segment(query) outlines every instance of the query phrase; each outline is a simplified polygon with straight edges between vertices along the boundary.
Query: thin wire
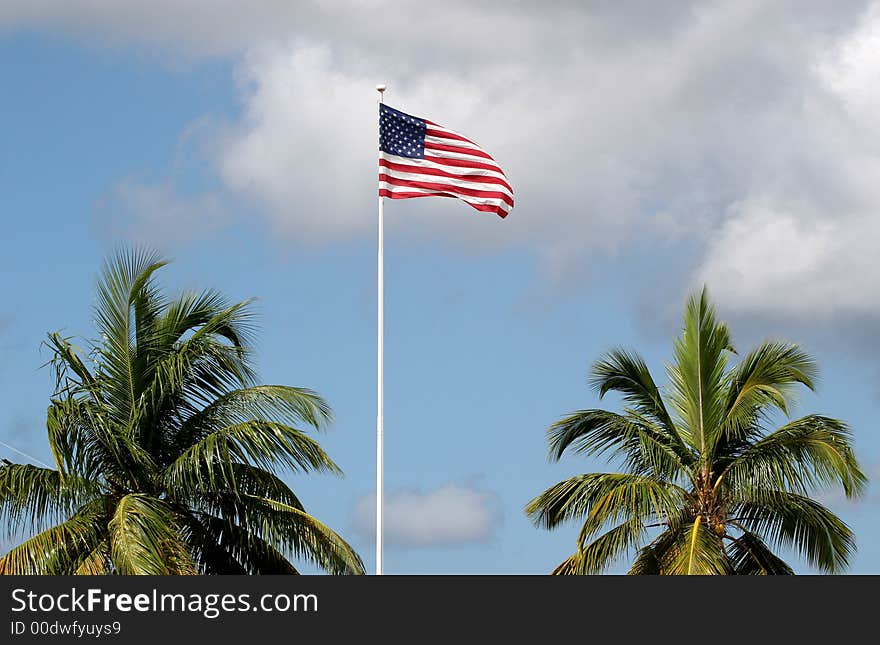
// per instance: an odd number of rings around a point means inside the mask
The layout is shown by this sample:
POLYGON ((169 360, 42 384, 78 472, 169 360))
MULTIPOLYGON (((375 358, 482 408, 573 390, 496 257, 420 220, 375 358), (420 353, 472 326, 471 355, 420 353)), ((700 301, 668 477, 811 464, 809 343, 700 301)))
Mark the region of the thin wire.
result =
POLYGON ((46 468, 51 468, 53 467, 32 456, 0 440, 0 444, 13 451, 29 459, 46 468))

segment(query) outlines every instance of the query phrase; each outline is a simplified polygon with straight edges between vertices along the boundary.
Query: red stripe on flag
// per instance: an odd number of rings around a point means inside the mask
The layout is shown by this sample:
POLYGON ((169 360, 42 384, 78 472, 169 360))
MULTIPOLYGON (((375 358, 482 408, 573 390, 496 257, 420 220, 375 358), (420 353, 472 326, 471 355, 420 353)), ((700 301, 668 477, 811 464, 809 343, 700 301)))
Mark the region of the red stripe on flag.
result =
POLYGON ((446 193, 430 192, 432 193, 396 191, 393 192, 384 188, 379 188, 379 196, 386 197, 393 199, 401 199, 433 196, 442 197, 454 197, 446 193))
MULTIPOLYGON (((455 197, 446 193, 426 193, 416 192, 390 191, 384 188, 379 188, 379 197, 386 197, 392 199, 403 199, 425 197, 455 197)), ((494 213, 504 219, 508 214, 508 211, 501 206, 473 203, 466 200, 462 200, 469 204, 472 207, 482 212, 487 212, 494 213)))
POLYGON ((502 186, 513 192, 509 184, 504 180, 495 176, 477 175, 464 175, 456 174, 433 168, 396 163, 383 159, 379 159, 379 165, 390 169, 408 173, 438 176, 476 183, 495 184, 502 186))
POLYGON ((467 202, 474 208, 480 211, 487 212, 491 212, 496 214, 502 218, 506 217, 509 211, 500 206, 485 204, 478 204, 467 202))
POLYGON ((459 187, 442 183, 430 182, 423 182, 399 179, 383 173, 379 173, 379 180, 397 186, 402 186, 447 192, 454 195, 459 195, 495 199, 505 202, 512 207, 514 205, 512 198, 505 193, 497 191, 486 191, 459 187))
POLYGON ((482 162, 458 159, 454 159, 443 157, 431 156, 425 155, 423 159, 436 163, 451 166, 469 168, 475 168, 495 171, 504 174, 500 167, 496 165, 488 164, 482 162))
POLYGON ((440 130, 430 129, 426 129, 426 136, 433 136, 439 138, 443 138, 467 142, 475 145, 479 145, 474 142, 461 135, 453 133, 440 130))
POLYGON ((475 156, 495 161, 490 155, 480 150, 478 150, 456 146, 434 143, 426 141, 425 144, 425 149, 444 151, 463 154, 471 156, 475 156))

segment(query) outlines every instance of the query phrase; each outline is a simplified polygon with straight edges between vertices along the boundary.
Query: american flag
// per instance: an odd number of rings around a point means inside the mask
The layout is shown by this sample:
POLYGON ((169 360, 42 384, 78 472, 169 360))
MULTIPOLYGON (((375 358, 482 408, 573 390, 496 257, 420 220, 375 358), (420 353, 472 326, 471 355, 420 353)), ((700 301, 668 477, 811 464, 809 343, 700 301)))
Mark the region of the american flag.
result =
POLYGON ((504 218, 514 206, 513 191, 503 171, 489 154, 468 138, 426 119, 412 116, 380 103, 379 154, 379 195, 395 199, 440 196, 460 198, 477 210, 494 213, 504 218))

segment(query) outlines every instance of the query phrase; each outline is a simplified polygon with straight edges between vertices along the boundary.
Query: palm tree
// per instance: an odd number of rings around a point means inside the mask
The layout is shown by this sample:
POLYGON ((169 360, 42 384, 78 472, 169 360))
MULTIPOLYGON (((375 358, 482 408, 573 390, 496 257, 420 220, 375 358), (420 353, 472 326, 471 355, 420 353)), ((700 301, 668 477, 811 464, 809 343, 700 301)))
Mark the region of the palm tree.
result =
POLYGON ((586 455, 605 455, 622 463, 622 472, 582 474, 558 483, 531 500, 524 510, 536 525, 551 529, 568 520, 583 520, 575 552, 554 570, 554 574, 600 574, 626 553, 635 555, 629 574, 792 574, 794 570, 775 553, 780 547, 797 550, 811 566, 829 574, 842 571, 856 548, 853 533, 839 518, 809 496, 812 491, 839 484, 849 499, 862 493, 867 482, 851 448, 851 434, 843 421, 812 414, 770 429, 775 415, 788 413, 798 384, 813 390, 817 364, 794 343, 764 342, 734 365, 729 362, 734 351, 727 326, 718 320, 705 289, 687 301, 683 335, 675 342, 673 363, 667 367, 669 388, 661 392, 639 355, 615 348, 592 366, 591 382, 601 398, 610 391, 619 392, 625 405, 621 414, 599 409, 581 410, 553 424, 548 432, 551 458, 558 461, 566 450, 586 455))
POLYGON ((57 387, 47 413, 48 439, 56 468, 11 463, 0 467, 0 515, 10 536, 32 535, 0 558, 0 574, 297 574, 290 559, 303 558, 331 574, 358 574, 364 571, 361 559, 341 537, 310 514, 279 476, 284 468, 297 472, 320 471, 342 474, 337 465, 302 428, 323 429, 332 417, 329 407, 313 390, 255 383, 250 345, 254 327, 249 301, 231 303, 212 289, 167 300, 156 286, 153 274, 167 263, 149 251, 127 251, 105 262, 97 288, 95 321, 100 337, 85 355, 58 333, 48 335, 57 387))

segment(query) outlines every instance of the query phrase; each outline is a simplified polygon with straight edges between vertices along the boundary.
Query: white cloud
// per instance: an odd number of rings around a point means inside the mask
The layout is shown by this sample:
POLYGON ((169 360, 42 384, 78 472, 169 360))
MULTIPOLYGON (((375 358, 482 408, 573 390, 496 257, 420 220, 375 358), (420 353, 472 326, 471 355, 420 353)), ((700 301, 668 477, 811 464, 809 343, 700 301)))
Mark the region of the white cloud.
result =
POLYGON ((375 105, 371 100, 371 87, 357 71, 333 69, 330 48, 314 46, 293 49, 266 47, 252 52, 239 67, 238 74, 244 92, 245 114, 218 146, 217 166, 227 187, 232 191, 250 198, 261 205, 278 229, 296 239, 344 237, 370 230, 375 221, 370 216, 374 209, 373 188, 375 169, 375 105))
POLYGON ((448 0, 427 21, 424 6, 416 2, 396 2, 392 0, 297 0, 125 0, 5 0, 0 6, 0 29, 42 29, 123 48, 140 46, 192 57, 237 56, 259 43, 297 38, 348 43, 414 72, 424 68, 424 63, 470 65, 480 60, 502 61, 524 56, 537 57, 558 55, 560 45, 584 38, 600 41, 613 41, 621 32, 651 38, 655 32, 671 30, 696 2, 682 2, 660 8, 651 0, 624 0, 586 12, 579 2, 555 2, 553 7, 513 5, 507 2, 474 3, 467 0, 448 0))
POLYGON ((867 12, 857 28, 844 38, 840 42, 818 65, 818 72, 829 87, 842 101, 846 109, 860 122, 867 122, 880 127, 880 113, 877 108, 880 104, 880 4, 874 4, 867 12))
POLYGON ((158 244, 181 243, 206 234, 228 222, 229 211, 222 206, 220 195, 208 193, 193 196, 183 195, 171 182, 147 183, 132 177, 126 177, 115 183, 99 200, 93 217, 92 226, 99 238, 112 239, 124 238, 158 244))
MULTIPOLYGON (((596 250, 612 254, 638 236, 671 229, 678 235, 698 235, 756 180, 756 167, 783 162, 777 158, 755 159, 754 140, 795 138, 780 125, 796 107, 808 69, 792 65, 810 42, 798 28, 774 29, 772 41, 761 10, 750 3, 722 4, 719 9, 680 14, 673 34, 660 29, 646 43, 630 37, 619 41, 572 39, 547 40, 545 20, 514 12, 501 19, 521 38, 521 48, 504 61, 493 55, 461 61, 462 38, 436 42, 434 59, 415 74, 406 50, 413 36, 405 29, 385 46, 372 49, 368 23, 350 39, 293 37, 281 43, 254 45, 237 67, 244 116, 220 135, 216 162, 227 189, 258 202, 274 224, 298 240, 340 238, 364 233, 374 228, 375 81, 389 82, 388 103, 462 131, 479 141, 504 166, 516 191, 517 207, 503 226, 457 202, 395 204, 391 211, 406 210, 406 217, 390 223, 410 234, 451 239, 481 249, 525 243, 542 256, 546 267, 563 271, 570 258, 596 250)), ((608 22, 607 16, 573 12, 571 21, 587 34, 608 22)), ((465 24, 479 23, 487 16, 474 8, 465 24)), ((338 20, 341 35, 353 30, 352 20, 338 20)))
MULTIPOLYGON (((402 490, 386 493, 384 497, 383 528, 383 538, 390 545, 409 547, 428 547, 451 546, 485 542, 491 539, 501 520, 497 496, 493 493, 458 484, 448 484, 433 491, 402 490)), ((374 494, 359 499, 354 510, 353 523, 355 531, 365 536, 375 536, 375 518, 376 498, 374 494)))
MULTIPOLYGON (((215 203, 231 201, 253 205, 288 242, 325 242, 372 233, 375 225, 375 82, 389 83, 388 103, 461 131, 476 139, 502 163, 516 191, 517 207, 503 223, 447 200, 414 200, 386 208, 389 232, 443 239, 482 251, 513 245, 529 247, 553 277, 637 246, 684 243, 683 248, 696 249, 694 281, 707 280, 727 311, 779 315, 813 315, 817 304, 830 315, 878 315, 880 305, 869 304, 880 265, 873 257, 880 230, 873 222, 880 207, 880 5, 862 0, 765 2, 758 0, 676 3, 673 9, 651 2, 522 4, 449 2, 426 22, 420 5, 356 0, 341 3, 218 0, 84 1, 8 0, 0 8, 0 27, 48 29, 126 47, 132 44, 189 56, 225 56, 234 61, 240 88, 241 117, 195 135, 214 141, 210 160, 222 185, 222 198, 185 197, 179 208, 194 225, 199 217, 216 221, 215 203)), ((146 230, 155 231, 151 203, 175 213, 173 179, 139 188, 129 181, 120 192, 133 212, 145 212, 146 230)))
POLYGON ((704 257, 696 273, 696 280, 710 284, 725 307, 737 313, 816 319, 880 316, 880 301, 873 295, 880 277, 880 219, 880 90, 880 55, 876 46, 880 41, 880 4, 870 11, 859 27, 816 58, 814 70, 816 85, 812 94, 804 97, 800 110, 792 115, 791 131, 799 133, 799 141, 789 141, 785 153, 767 176, 749 185, 741 200, 728 208, 717 229, 709 232, 704 257))
POLYGON ((857 216, 849 214, 836 218, 824 216, 802 217, 755 200, 737 206, 708 245, 705 261, 698 271, 699 279, 712 287, 713 293, 727 309, 740 314, 786 315, 819 320, 841 315, 880 315, 880 302, 869 296, 880 279, 880 260, 876 251, 880 237, 880 222, 872 215, 857 216))

